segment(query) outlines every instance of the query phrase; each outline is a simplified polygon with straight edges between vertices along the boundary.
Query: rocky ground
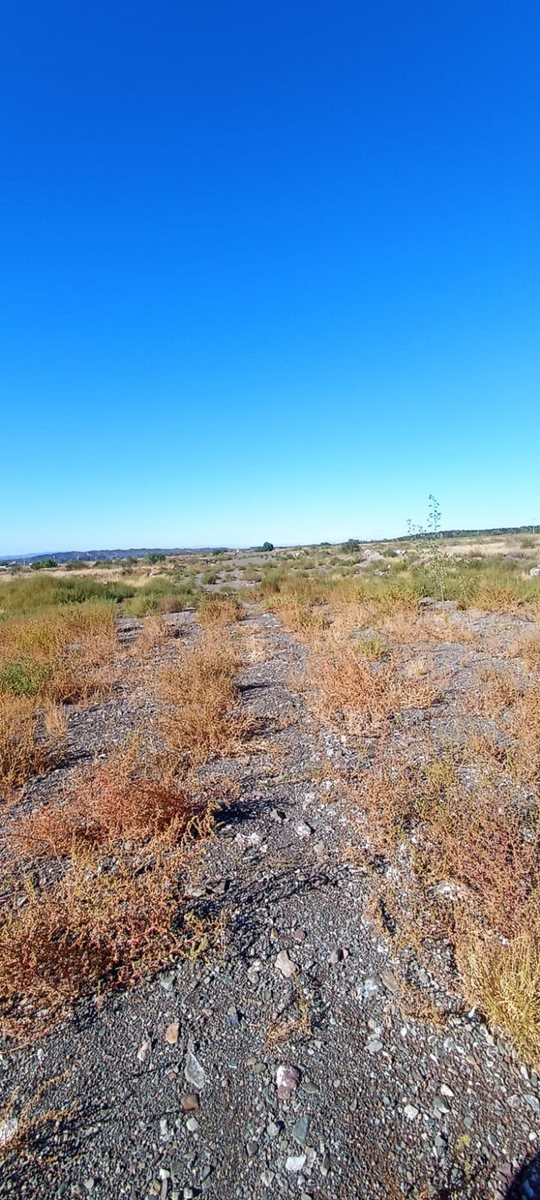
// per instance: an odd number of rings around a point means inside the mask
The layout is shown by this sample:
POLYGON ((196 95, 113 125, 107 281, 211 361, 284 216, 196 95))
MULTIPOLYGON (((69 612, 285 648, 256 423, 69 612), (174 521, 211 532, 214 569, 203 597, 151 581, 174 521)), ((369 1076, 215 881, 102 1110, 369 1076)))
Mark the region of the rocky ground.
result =
MULTIPOLYGON (((370 875, 347 858, 350 801, 336 790, 334 762, 351 751, 342 737, 317 722, 294 680, 305 652, 274 616, 252 609, 242 635, 253 659, 242 677, 242 702, 258 716, 261 735, 252 754, 220 765, 239 780, 239 798, 221 812, 218 832, 206 855, 202 876, 191 897, 194 915, 203 922, 223 922, 222 948, 192 962, 185 961, 134 990, 79 1005, 64 1024, 27 1048, 4 1046, 1 1060, 3 1097, 22 1121, 28 1104, 28 1124, 47 1109, 54 1115, 30 1132, 26 1149, 1 1167, 0 1195, 39 1200, 65 1197, 189 1199, 201 1195, 222 1200, 259 1200, 275 1196, 320 1200, 504 1196, 512 1173, 540 1140, 540 1082, 490 1034, 475 1013, 454 1013, 437 1025, 412 1015, 404 999, 394 946, 372 920, 370 875)), ((74 759, 101 737, 104 751, 147 717, 149 704, 141 684, 132 692, 126 685, 108 706, 75 715, 70 735, 74 759)), ((189 636, 194 618, 181 616, 189 636)), ((419 977, 429 999, 431 979, 419 977)))

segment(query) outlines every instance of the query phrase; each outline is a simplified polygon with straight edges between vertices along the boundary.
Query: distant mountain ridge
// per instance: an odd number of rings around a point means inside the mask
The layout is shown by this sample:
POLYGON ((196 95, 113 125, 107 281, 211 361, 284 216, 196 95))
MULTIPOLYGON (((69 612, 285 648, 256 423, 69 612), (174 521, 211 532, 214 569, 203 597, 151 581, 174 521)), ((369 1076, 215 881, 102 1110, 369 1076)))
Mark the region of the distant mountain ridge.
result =
MULTIPOLYGON (((151 547, 143 548, 50 552, 45 552, 34 554, 0 555, 0 564, 37 562, 47 559, 54 559, 58 564, 76 561, 112 560, 126 558, 143 558, 151 554, 180 555, 220 552, 233 552, 230 547, 203 546, 201 547, 183 547, 167 548, 151 547)), ((528 524, 522 526, 440 530, 437 534, 424 530, 420 535, 429 538, 438 537, 443 538, 476 537, 483 535, 532 534, 540 532, 540 524, 528 524)), ((386 538, 358 538, 360 544, 398 542, 403 542, 416 539, 419 535, 409 533, 386 538)), ((328 544, 329 543, 305 543, 306 547, 328 544)), ((257 547, 243 547, 248 551, 258 549, 257 547)), ((332 544, 339 546, 342 542, 338 541, 332 544)))
POLYGON ((31 562, 41 561, 45 559, 53 559, 58 563, 77 561, 112 560, 126 558, 141 558, 153 554, 173 555, 178 554, 193 554, 209 552, 215 547, 187 548, 165 548, 149 547, 144 548, 51 552, 44 552, 36 554, 29 554, 7 555, 0 556, 0 563, 31 562))

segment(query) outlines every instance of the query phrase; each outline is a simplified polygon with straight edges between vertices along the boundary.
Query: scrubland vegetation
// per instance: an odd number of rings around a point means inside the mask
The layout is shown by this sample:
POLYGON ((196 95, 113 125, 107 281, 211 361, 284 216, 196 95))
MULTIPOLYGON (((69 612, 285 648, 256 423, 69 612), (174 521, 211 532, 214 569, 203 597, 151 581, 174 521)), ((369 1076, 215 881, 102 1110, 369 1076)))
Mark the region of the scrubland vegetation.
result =
POLYGON ((301 683, 318 721, 345 734, 354 752, 334 774, 347 802, 351 831, 345 854, 369 869, 378 917, 406 953, 412 948, 436 979, 450 976, 468 1004, 474 1004, 529 1062, 540 1063, 540 580, 527 573, 540 557, 540 538, 517 536, 497 554, 490 541, 448 545, 425 540, 374 547, 358 543, 264 552, 264 559, 220 556, 139 566, 123 565, 117 579, 42 570, 0 584, 0 790, 4 801, 2 914, 0 928, 0 996, 5 1031, 25 1034, 51 1020, 79 996, 139 979, 180 953, 192 953, 213 934, 190 921, 187 891, 215 822, 216 788, 199 769, 251 749, 256 730, 237 689, 244 651, 240 632, 246 595, 270 611, 306 646, 306 668, 301 683), (66 761, 69 714, 79 707, 105 703, 113 696, 119 671, 130 655, 145 661, 166 641, 166 616, 188 607, 196 609, 198 633, 193 645, 176 639, 152 673, 151 690, 156 706, 154 749, 135 737, 107 760, 65 770, 47 792, 33 793, 32 782, 66 761), (119 618, 143 618, 133 650, 119 641, 119 618))
MULTIPOLYGON (((216 787, 194 776, 192 768, 240 746, 249 724, 237 716, 234 678, 239 666, 238 653, 219 628, 242 615, 239 603, 229 596, 207 598, 200 611, 208 629, 192 652, 181 649, 159 676, 156 691, 164 700, 159 730, 162 749, 151 751, 135 736, 105 761, 67 770, 44 798, 42 792, 25 806, 25 786, 35 776, 45 777, 58 764, 69 766, 66 742, 69 711, 110 699, 122 660, 129 666, 130 650, 119 645, 117 615, 131 611, 124 588, 112 601, 109 588, 61 585, 41 577, 6 585, 0 635, 0 783, 5 815, 1 847, 3 899, 0 923, 0 998, 4 1031, 18 1036, 38 1030, 56 1018, 75 998, 134 981, 180 954, 194 954, 219 931, 197 925, 186 909, 185 892, 197 870, 201 849, 213 831, 216 787)), ((153 614, 143 625, 136 653, 142 662, 167 637, 162 619, 153 614)), ((220 782, 219 798, 227 794, 227 783, 220 782)))
POLYGON ((267 578, 261 585, 261 599, 308 647, 305 686, 315 711, 354 738, 360 752, 354 768, 336 773, 348 794, 356 833, 348 852, 370 868, 383 926, 396 928, 403 948, 412 948, 437 979, 446 975, 444 946, 451 946, 453 963, 466 1001, 479 1007, 492 1027, 503 1031, 527 1061, 540 1062, 540 690, 538 644, 539 580, 521 578, 514 566, 489 560, 481 566, 444 560, 436 564, 445 601, 425 602, 438 592, 432 561, 363 580, 267 578), (473 655, 474 687, 466 680, 449 713, 444 707, 450 680, 459 680, 459 659, 452 660, 452 649, 473 655), (526 636, 514 637, 512 623, 518 615, 528 625, 526 636), (442 645, 450 652, 446 666, 433 652, 442 645))

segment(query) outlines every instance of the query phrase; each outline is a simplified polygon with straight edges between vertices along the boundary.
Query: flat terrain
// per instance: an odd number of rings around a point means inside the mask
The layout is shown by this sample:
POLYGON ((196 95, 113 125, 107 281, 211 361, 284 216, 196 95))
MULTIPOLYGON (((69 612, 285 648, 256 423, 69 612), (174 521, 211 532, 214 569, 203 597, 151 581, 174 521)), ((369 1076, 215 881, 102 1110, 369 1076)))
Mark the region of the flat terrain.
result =
POLYGON ((345 592, 322 594, 304 579, 234 603, 222 598, 158 616, 115 615, 105 672, 82 697, 62 701, 63 730, 54 759, 7 792, 1 847, 10 924, 5 925, 1 961, 25 963, 16 987, 4 989, 0 1194, 20 1197, 250 1198, 280 1195, 325 1200, 380 1197, 503 1197, 518 1166, 540 1147, 539 1008, 537 963, 522 968, 536 943, 539 622, 530 600, 479 607, 437 597, 380 603, 345 592), (110 904, 109 882, 121 879, 128 863, 131 883, 110 908, 111 950, 92 905, 110 904), (180 789, 190 820, 162 815, 180 789), (63 904, 68 934, 50 915, 63 904), (212 680, 223 677, 223 696, 214 701, 212 680), (142 786, 142 810, 125 817, 142 786))

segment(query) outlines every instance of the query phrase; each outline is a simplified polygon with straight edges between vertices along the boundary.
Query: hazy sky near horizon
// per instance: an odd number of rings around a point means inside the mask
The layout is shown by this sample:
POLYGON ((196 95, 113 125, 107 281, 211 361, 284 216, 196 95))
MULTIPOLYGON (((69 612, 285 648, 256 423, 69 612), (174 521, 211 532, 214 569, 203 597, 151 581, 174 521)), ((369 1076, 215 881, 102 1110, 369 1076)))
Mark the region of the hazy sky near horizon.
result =
POLYGON ((2 418, 0 553, 115 546, 279 543, 393 535, 425 517, 428 492, 438 495, 446 528, 540 522, 540 9, 533 2, 390 0, 383 4, 312 0, 189 4, 171 0, 18 2, 3 10, 0 83, 0 395, 2 418))

